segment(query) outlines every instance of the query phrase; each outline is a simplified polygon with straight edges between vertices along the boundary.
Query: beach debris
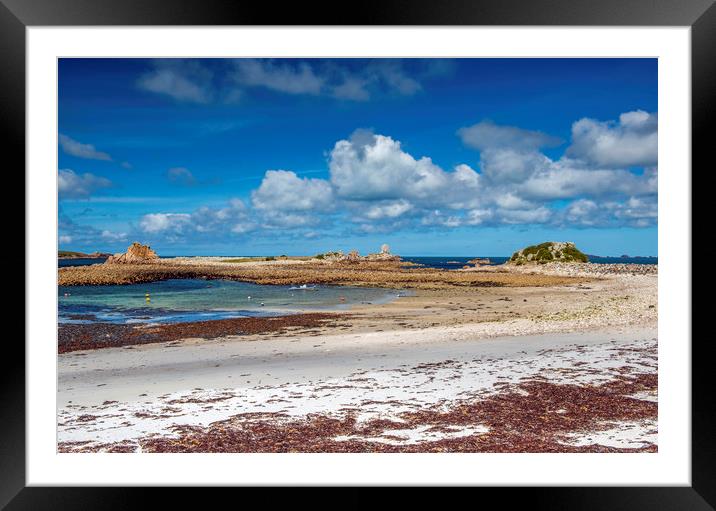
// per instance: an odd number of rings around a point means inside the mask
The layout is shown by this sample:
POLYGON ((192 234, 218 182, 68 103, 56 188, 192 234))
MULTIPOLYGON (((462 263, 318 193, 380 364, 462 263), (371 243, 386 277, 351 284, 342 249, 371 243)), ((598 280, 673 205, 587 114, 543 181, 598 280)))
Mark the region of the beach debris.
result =
POLYGON ((284 332, 287 328, 312 328, 336 326, 341 319, 348 316, 329 313, 305 313, 271 317, 247 317, 179 323, 172 323, 148 325, 104 323, 64 323, 58 325, 58 353, 65 353, 74 351, 154 343, 170 342, 190 338, 214 339, 234 335, 248 335, 262 333, 284 332))
MULTIPOLYGON (((361 419, 350 408, 343 414, 317 413, 299 416, 274 411, 241 413, 205 426, 177 425, 172 428, 173 435, 152 436, 106 444, 64 442, 59 445, 60 452, 123 452, 127 446, 140 446, 147 452, 483 452, 657 452, 657 401, 632 398, 639 392, 657 392, 657 373, 627 373, 600 383, 551 383, 538 376, 518 382, 499 385, 491 393, 454 401, 451 405, 413 406, 397 400, 363 401, 362 407, 374 405, 396 409, 390 416, 372 416, 361 419)), ((173 398, 170 402, 179 405, 186 403, 230 402, 236 397, 224 391, 214 394, 173 398)), ((100 417, 83 412, 73 422, 91 422, 100 417)), ((432 371, 452 362, 446 361, 433 367, 413 367, 413 371, 432 371)), ((333 392, 341 387, 327 389, 333 392)))

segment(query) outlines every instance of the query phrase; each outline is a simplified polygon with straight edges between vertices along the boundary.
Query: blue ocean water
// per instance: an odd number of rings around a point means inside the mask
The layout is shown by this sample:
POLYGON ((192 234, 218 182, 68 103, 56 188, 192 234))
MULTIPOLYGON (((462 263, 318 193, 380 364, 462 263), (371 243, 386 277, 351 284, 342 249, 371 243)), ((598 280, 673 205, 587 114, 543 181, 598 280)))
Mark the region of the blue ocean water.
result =
POLYGON ((384 303, 410 293, 388 289, 334 286, 312 286, 302 289, 297 286, 273 286, 223 280, 183 279, 173 279, 164 281, 141 284, 102 286, 58 286, 59 321, 67 323, 105 322, 126 323, 155 322, 180 322, 255 316, 277 315, 300 311, 344 309, 357 304, 384 303))
MULTIPOLYGON (((419 256, 413 257, 402 257, 402 261, 410 262, 423 265, 424 267, 449 270, 454 269, 459 269, 468 264, 468 261, 477 258, 473 256, 467 257, 419 256)), ((491 265, 502 264, 510 258, 508 257, 489 257, 491 265)))
POLYGON ((58 259, 58 267, 80 266, 103 263, 107 258, 69 258, 67 259, 58 259))

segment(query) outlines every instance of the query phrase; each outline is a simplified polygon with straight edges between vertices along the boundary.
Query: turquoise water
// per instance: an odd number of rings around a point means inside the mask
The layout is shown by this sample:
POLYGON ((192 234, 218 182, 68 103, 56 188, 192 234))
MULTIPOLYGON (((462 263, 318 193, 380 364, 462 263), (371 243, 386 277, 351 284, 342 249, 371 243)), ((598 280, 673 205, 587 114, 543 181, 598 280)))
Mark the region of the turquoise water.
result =
POLYGON ((176 322, 283 314, 300 311, 335 310, 348 309, 351 305, 385 303, 408 293, 389 289, 329 286, 311 286, 307 289, 297 289, 293 286, 272 286, 222 280, 177 279, 151 283, 115 286, 58 286, 59 320, 66 323, 109 322, 124 323, 147 322, 176 322), (145 300, 148 292, 150 300, 145 300))

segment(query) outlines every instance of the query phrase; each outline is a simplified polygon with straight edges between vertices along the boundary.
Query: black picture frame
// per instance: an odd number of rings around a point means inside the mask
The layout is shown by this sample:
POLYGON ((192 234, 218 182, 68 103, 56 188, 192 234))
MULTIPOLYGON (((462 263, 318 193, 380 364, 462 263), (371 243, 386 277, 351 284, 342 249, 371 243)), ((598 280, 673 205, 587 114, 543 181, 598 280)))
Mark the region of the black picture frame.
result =
MULTIPOLYGON (((284 2, 280 7, 268 2, 231 2, 218 0, 8 0, 0 0, 0 125, 4 156, 12 155, 17 169, 25 166, 25 28, 31 26, 186 25, 453 25, 690 26, 692 43, 692 168, 699 166, 705 171, 710 144, 707 127, 716 112, 716 7, 713 0, 444 0, 437 2, 422 0, 397 0, 363 1, 344 11, 327 2, 284 2)), ((492 493, 500 490, 501 507, 527 497, 531 508, 556 509, 714 509, 716 505, 716 451, 714 411, 716 407, 707 342, 692 343, 692 487, 528 488, 516 490, 483 489, 492 493)), ((0 429, 0 506, 9 509, 49 509, 78 508, 123 509, 136 506, 141 489, 32 487, 25 486, 25 354, 23 345, 10 346, 6 343, 7 362, 0 374, 0 429)), ((183 492, 172 492, 174 496, 162 495, 165 506, 183 498, 183 492)), ((685 179, 694 174, 692 169, 683 169, 685 179)), ((25 265, 25 274, 33 270, 25 265)))

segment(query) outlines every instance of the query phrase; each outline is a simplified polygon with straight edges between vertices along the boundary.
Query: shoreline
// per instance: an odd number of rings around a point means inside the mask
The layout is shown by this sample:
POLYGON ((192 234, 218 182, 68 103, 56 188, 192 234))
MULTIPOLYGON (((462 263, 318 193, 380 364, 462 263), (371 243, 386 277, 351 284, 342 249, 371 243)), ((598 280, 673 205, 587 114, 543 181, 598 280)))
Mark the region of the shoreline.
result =
POLYGON ((363 304, 356 303, 344 308, 292 308, 277 316, 256 316, 170 323, 135 323, 127 324, 103 322, 81 324, 73 323, 58 323, 58 353, 88 349, 96 349, 181 340, 185 338, 216 338, 238 336, 247 341, 259 334, 280 334, 291 328, 302 328, 312 330, 323 335, 339 330, 360 333, 400 329, 415 330, 441 326, 447 328, 468 324, 479 324, 488 335, 537 333, 639 322, 645 320, 657 320, 656 275, 608 275, 588 282, 580 280, 554 286, 458 287, 434 289, 413 289, 410 293, 386 302, 363 304))
MULTIPOLYGON (((58 450, 65 452, 656 452, 658 275, 625 273, 583 277, 584 270, 569 266, 581 275, 551 286, 449 286, 414 290, 413 294, 385 304, 359 305, 314 324, 266 330, 262 327, 250 334, 208 336, 204 327, 186 325, 179 328, 194 328, 194 335, 163 342, 67 352, 58 355, 58 450)), ((510 271, 510 277, 520 277, 524 267, 510 271)), ((293 317, 300 322, 307 318, 302 314, 293 317)))

